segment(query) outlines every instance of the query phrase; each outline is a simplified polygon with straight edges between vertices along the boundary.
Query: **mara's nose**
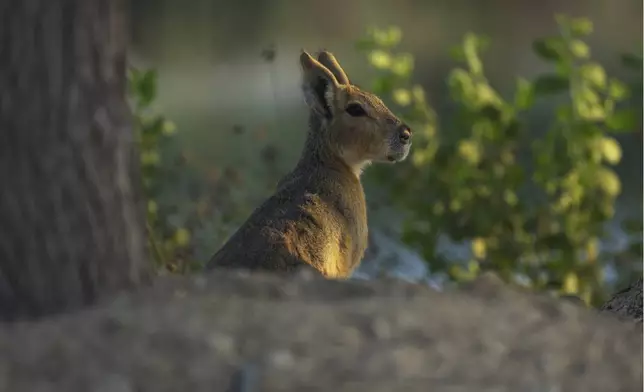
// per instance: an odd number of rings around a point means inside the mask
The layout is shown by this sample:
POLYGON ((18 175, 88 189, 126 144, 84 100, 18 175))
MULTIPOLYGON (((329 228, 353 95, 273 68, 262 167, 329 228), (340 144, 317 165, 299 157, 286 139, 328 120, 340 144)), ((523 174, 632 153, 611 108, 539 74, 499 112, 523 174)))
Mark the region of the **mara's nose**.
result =
POLYGON ((412 134, 410 128, 404 124, 400 126, 399 134, 399 138, 400 142, 404 145, 409 144, 411 141, 412 134))

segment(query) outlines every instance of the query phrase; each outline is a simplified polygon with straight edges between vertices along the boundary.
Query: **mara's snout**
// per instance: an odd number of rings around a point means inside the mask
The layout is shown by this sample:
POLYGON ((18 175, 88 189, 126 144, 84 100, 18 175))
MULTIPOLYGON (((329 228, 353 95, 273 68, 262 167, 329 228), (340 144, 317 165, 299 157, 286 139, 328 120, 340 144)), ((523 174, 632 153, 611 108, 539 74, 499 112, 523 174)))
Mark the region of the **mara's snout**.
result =
POLYGON ((412 130, 404 123, 398 126, 390 139, 389 147, 389 151, 387 155, 387 160, 393 163, 402 161, 406 159, 409 153, 412 142, 412 130))

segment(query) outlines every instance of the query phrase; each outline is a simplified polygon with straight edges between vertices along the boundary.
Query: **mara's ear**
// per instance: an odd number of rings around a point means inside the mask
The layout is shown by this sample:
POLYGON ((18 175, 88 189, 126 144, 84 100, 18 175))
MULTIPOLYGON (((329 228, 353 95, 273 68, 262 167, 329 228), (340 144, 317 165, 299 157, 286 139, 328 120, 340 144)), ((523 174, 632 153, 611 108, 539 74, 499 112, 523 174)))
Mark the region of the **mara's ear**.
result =
POLYGON ((333 115, 333 110, 335 98, 340 86, 336 78, 332 72, 319 62, 309 55, 306 51, 302 51, 300 58, 300 63, 303 74, 303 79, 302 88, 307 105, 316 113, 326 118, 331 118, 333 115))
POLYGON ((339 83, 343 85, 350 85, 349 79, 346 73, 342 68, 337 60, 333 54, 327 51, 321 51, 318 55, 318 61, 333 73, 339 83))

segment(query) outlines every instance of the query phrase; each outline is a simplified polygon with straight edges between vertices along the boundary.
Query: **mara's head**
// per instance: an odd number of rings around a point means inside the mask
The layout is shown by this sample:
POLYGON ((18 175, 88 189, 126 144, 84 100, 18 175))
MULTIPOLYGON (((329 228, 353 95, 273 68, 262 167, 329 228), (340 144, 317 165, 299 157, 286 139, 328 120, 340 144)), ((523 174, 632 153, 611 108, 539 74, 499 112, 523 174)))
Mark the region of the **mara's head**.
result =
POLYGON ((359 169, 371 162, 399 162, 406 158, 410 150, 412 133, 408 126, 392 113, 378 97, 351 84, 346 74, 332 54, 325 51, 319 53, 317 60, 304 51, 300 54, 300 61, 303 74, 303 82, 302 87, 307 104, 321 125, 317 132, 323 132, 322 138, 333 152, 350 166, 359 169))

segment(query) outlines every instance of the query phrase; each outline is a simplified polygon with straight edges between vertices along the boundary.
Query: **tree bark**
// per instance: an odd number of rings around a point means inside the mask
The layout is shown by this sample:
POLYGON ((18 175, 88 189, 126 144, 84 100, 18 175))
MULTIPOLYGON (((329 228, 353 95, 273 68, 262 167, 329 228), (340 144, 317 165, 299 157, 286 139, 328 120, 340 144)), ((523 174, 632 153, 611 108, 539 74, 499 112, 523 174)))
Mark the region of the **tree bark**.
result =
POLYGON ((103 294, 139 284, 148 274, 143 227, 144 211, 141 197, 138 153, 134 147, 126 99, 125 54, 127 35, 123 0, 5 0, 0 5, 0 320, 42 316, 92 303, 103 294))

